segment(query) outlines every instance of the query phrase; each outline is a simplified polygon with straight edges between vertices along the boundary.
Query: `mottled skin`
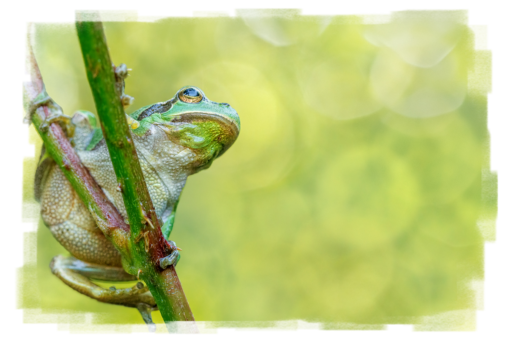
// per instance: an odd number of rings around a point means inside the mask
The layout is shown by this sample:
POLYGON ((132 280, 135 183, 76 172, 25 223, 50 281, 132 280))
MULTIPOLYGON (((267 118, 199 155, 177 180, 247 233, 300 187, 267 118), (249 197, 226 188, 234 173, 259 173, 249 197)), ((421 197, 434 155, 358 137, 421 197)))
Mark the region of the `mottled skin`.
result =
MULTIPOLYGON (((128 119, 146 183, 165 237, 169 238, 173 225, 177 203, 188 176, 210 166, 212 161, 228 149, 238 136, 240 125, 238 114, 228 104, 209 101, 199 88, 185 86, 169 101, 147 106, 133 113, 128 119)), ((130 289, 105 289, 92 283, 90 279, 117 281, 135 280, 137 278, 123 271, 120 254, 100 231, 91 215, 56 164, 48 158, 43 158, 36 174, 36 198, 41 200, 41 218, 57 240, 72 254, 74 258, 55 257, 51 264, 52 272, 72 288, 99 301, 137 307, 145 318, 148 311, 157 307, 147 288, 140 283, 130 289)), ((128 223, 126 211, 104 138, 93 114, 79 110, 70 121, 74 129, 73 140, 77 153, 85 166, 128 223)))

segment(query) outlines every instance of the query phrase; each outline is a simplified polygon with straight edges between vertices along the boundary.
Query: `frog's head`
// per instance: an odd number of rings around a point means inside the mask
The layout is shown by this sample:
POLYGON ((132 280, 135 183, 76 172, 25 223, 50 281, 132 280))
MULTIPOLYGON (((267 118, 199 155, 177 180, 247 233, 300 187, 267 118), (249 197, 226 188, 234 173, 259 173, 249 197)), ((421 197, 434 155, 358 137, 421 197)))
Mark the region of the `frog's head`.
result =
POLYGON ((194 155, 189 165, 192 173, 208 168, 216 158, 222 155, 235 141, 240 131, 240 120, 236 111, 226 103, 217 103, 209 100, 199 88, 191 86, 187 86, 180 89, 172 99, 143 108, 129 115, 141 124, 132 132, 141 137, 152 127, 157 127, 164 131, 170 142, 190 150, 194 155))

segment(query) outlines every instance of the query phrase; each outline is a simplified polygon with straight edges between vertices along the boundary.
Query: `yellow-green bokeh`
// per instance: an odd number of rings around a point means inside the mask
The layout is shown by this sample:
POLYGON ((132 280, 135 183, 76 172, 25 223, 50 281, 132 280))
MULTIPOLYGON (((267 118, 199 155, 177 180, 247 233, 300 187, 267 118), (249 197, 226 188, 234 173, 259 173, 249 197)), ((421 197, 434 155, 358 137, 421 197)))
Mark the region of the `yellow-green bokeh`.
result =
MULTIPOLYGON (((477 306, 471 280, 483 280, 483 249, 496 208, 494 193, 481 186, 492 187, 496 178, 487 170, 486 88, 474 84, 484 84, 484 71, 476 60, 471 30, 465 25, 465 13, 399 13, 387 24, 367 25, 358 17, 303 17, 294 12, 260 12, 240 11, 240 17, 176 18, 153 22, 114 22, 104 23, 113 63, 126 63, 132 70, 126 84, 126 93, 136 98, 128 113, 145 105, 169 99, 184 85, 199 86, 212 101, 227 102, 241 115, 241 134, 232 148, 205 171, 189 178, 180 202, 172 238, 183 250, 177 270, 197 321, 264 321, 298 319, 310 321, 370 324, 420 322, 420 317, 455 310, 474 310, 477 306), (478 225, 481 215, 489 226, 482 230, 478 225)), ((79 109, 95 111, 73 25, 37 25, 36 53, 48 92, 68 115, 79 109)), ((37 233, 37 263, 24 269, 24 277, 36 278, 22 288, 22 306, 60 313, 66 311, 99 313, 98 323, 141 323, 140 315, 127 308, 100 304, 71 290, 52 276, 47 266, 53 255, 65 252, 41 223, 37 233)), ((26 163, 26 186, 34 172, 35 160, 26 163)), ((25 202, 34 201, 26 191, 25 202)))

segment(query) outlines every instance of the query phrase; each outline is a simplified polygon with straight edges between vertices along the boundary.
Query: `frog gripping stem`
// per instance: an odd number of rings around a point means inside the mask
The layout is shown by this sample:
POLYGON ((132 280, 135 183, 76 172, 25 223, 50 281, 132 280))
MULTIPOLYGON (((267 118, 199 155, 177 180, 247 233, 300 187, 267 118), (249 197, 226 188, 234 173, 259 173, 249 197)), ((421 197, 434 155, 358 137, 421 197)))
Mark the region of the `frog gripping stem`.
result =
POLYGON ((151 312, 152 310, 149 305, 148 305, 144 303, 140 303, 136 305, 136 307, 142 316, 143 319, 148 326, 150 332, 154 332, 156 331, 156 327, 152 319, 151 312))

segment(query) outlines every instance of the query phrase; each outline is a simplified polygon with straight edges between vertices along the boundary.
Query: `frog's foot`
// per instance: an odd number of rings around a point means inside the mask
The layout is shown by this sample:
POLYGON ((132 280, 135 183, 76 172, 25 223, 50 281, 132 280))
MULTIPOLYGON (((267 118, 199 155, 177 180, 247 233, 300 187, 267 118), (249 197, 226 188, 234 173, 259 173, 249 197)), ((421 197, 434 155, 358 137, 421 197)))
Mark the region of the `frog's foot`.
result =
POLYGON ((49 97, 49 96, 44 89, 40 94, 29 103, 27 115, 24 119, 24 122, 30 124, 33 115, 38 108, 44 106, 48 106, 52 108, 50 117, 46 117, 40 127, 43 132, 47 131, 50 125, 55 122, 58 122, 65 132, 68 137, 73 137, 74 127, 71 123, 71 117, 64 115, 61 107, 49 97))
POLYGON ((136 305, 136 307, 140 313, 144 321, 147 325, 150 332, 155 332, 156 330, 156 326, 153 321, 152 318, 151 313, 154 309, 151 306, 144 303, 140 303, 136 305))
POLYGON ((43 132, 47 131, 52 123, 58 123, 62 128, 68 137, 72 137, 74 134, 74 126, 71 122, 71 117, 67 116, 62 113, 53 113, 48 117, 44 120, 40 127, 43 132))
POLYGON ((179 248, 178 248, 175 243, 174 241, 167 241, 171 246, 174 249, 171 254, 165 257, 160 259, 160 266, 163 270, 164 269, 172 265, 175 267, 180 259, 180 254, 179 250, 183 250, 179 248))
MULTIPOLYGON (((101 287, 92 282, 90 278, 122 280, 131 279, 135 277, 126 273, 124 277, 120 272, 121 268, 111 267, 96 265, 73 259, 67 259, 60 255, 54 257, 50 265, 53 274, 55 275, 67 285, 77 291, 100 302, 115 304, 138 308, 140 304, 147 305, 144 310, 156 310, 157 308, 155 301, 147 287, 141 281, 131 288, 117 289, 111 286, 109 289, 101 287)), ((142 313, 142 317, 146 320, 146 315, 142 313)))
POLYGON ((156 327, 152 320, 151 312, 157 310, 157 306, 154 299, 146 286, 141 282, 130 288, 122 289, 118 289, 113 286, 108 289, 99 286, 90 281, 91 278, 109 281, 126 281, 135 280, 136 277, 125 272, 122 268, 93 264, 78 260, 74 258, 66 258, 60 255, 53 258, 50 264, 51 271, 67 285, 73 289, 100 302, 122 305, 137 308, 150 331, 155 331, 156 327))
POLYGON ((22 124, 28 126, 32 123, 32 117, 37 109, 42 106, 47 105, 56 104, 46 92, 46 90, 42 90, 30 103, 28 106, 27 112, 21 123, 22 124))

